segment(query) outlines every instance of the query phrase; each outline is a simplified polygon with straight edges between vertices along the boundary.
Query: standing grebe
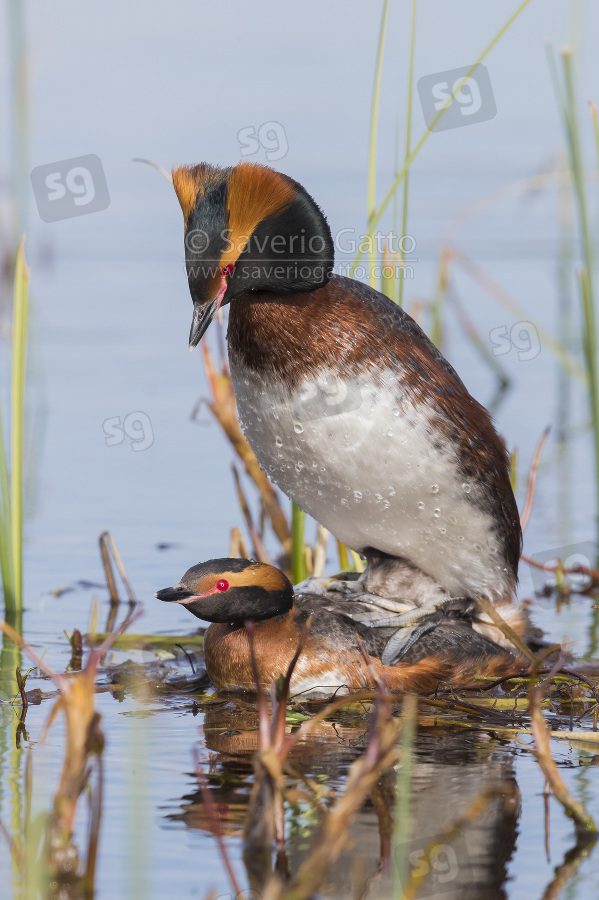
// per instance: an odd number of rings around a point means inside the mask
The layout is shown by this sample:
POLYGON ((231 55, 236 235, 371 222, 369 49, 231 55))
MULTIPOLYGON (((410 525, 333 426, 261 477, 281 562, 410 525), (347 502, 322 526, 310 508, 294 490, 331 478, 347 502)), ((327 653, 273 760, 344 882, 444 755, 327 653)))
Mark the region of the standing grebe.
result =
POLYGON ((324 215, 305 189, 291 178, 264 166, 243 162, 229 169, 204 164, 173 169, 173 182, 184 216, 187 274, 194 310, 189 344, 195 348, 220 306, 231 303, 227 338, 230 368, 241 424, 251 446, 268 476, 305 511, 369 561, 359 588, 379 597, 396 598, 419 607, 435 606, 450 599, 485 597, 497 604, 510 604, 514 596, 521 545, 519 516, 509 478, 508 455, 487 411, 471 396, 457 374, 410 316, 385 296, 357 281, 333 274, 333 240, 324 215))
POLYGON ((418 692, 433 690, 442 682, 456 687, 476 685, 476 676, 503 676, 517 672, 524 666, 514 656, 478 633, 456 613, 455 617, 447 616, 404 654, 400 662, 392 666, 382 665, 380 657, 396 627, 369 627, 346 615, 344 609, 358 606, 340 601, 324 604, 322 596, 314 594, 295 595, 291 584, 280 570, 270 565, 244 559, 224 558, 201 563, 189 569, 177 585, 156 592, 157 599, 183 604, 193 615, 212 623, 205 634, 204 651, 207 672, 215 687, 226 690, 255 690, 256 684, 252 669, 249 640, 244 622, 255 621, 254 650, 260 686, 267 689, 288 667, 308 618, 312 617, 308 635, 293 674, 291 688, 294 693, 316 690, 330 692, 342 686, 352 689, 375 688, 374 679, 357 644, 357 634, 370 657, 373 669, 392 690, 418 692))

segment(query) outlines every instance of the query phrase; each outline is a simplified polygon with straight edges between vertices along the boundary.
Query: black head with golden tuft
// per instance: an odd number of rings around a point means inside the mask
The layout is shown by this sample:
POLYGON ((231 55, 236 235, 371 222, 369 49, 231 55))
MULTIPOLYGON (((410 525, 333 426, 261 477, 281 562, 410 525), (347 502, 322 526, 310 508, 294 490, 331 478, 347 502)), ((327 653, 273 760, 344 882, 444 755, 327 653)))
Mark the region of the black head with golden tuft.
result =
POLYGON ((246 621, 260 621, 287 613, 293 605, 293 587, 282 571, 273 566, 246 559, 224 558, 211 560, 192 567, 183 576, 177 585, 157 591, 155 595, 158 599, 183 605, 195 616, 209 622, 242 624, 246 621))
POLYGON ((204 163, 194 166, 183 166, 173 170, 173 182, 184 216, 186 264, 190 291, 194 306, 194 316, 190 336, 190 348, 196 346, 220 306, 253 291, 269 291, 281 294, 305 293, 323 287, 329 280, 334 265, 334 247, 329 227, 322 211, 304 188, 290 177, 259 164, 241 162, 233 168, 220 168, 204 163))

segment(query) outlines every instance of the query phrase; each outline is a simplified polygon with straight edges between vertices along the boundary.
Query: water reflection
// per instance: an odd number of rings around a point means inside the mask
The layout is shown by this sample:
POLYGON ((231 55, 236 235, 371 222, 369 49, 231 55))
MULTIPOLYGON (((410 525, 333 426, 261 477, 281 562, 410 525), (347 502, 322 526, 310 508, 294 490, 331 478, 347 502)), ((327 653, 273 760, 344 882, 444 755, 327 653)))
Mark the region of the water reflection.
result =
MULTIPOLYGON (((516 847, 520 800, 511 757, 493 739, 466 733, 448 734, 420 734, 416 743, 411 804, 411 835, 408 852, 410 872, 423 875, 415 897, 448 900, 506 897, 507 866, 516 847), (467 811, 484 792, 492 794, 478 815, 468 821, 467 811), (466 816, 460 828, 452 832, 452 827, 466 816)), ((366 732, 346 725, 322 725, 294 747, 290 761, 291 773, 287 783, 286 828, 286 865, 292 877, 306 859, 317 837, 322 812, 342 788, 350 764, 366 749, 366 732)), ((320 893, 333 898, 360 897, 394 898, 393 878, 398 848, 394 846, 391 833, 395 807, 396 771, 389 770, 382 774, 375 790, 354 819, 349 829, 350 847, 337 861, 320 893)), ((225 836, 241 838, 253 780, 252 755, 257 749, 256 712, 250 703, 234 700, 206 709, 204 727, 205 746, 209 754, 209 786, 225 836)), ((211 823, 196 779, 194 789, 182 796, 178 810, 169 814, 168 819, 183 822, 187 828, 211 831, 211 823)), ((262 887, 252 875, 253 861, 245 857, 248 882, 255 891, 262 887)))
MULTIPOLYGON (((12 823, 20 829, 23 818, 23 800, 20 768, 21 764, 20 741, 23 730, 23 716, 19 722, 19 716, 12 704, 13 698, 18 697, 19 690, 16 678, 16 670, 22 666, 22 653, 18 646, 3 633, 2 638, 2 648, 0 654, 0 809, 6 809, 10 806, 12 823)), ((22 627, 22 617, 19 613, 6 614, 7 623, 20 631, 22 627)), ((13 855, 12 860, 13 887, 18 876, 16 861, 13 855)))

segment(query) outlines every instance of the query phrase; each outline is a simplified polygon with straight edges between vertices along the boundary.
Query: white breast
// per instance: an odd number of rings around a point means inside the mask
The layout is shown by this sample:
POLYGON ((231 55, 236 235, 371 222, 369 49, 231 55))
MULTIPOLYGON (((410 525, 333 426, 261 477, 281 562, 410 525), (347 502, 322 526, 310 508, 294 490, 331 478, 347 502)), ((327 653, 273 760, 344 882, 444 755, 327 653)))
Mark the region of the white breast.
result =
POLYGON ((508 594, 508 571, 496 538, 493 519, 476 504, 480 486, 463 482, 453 449, 445 443, 442 433, 433 427, 423 404, 416 408, 403 397, 398 372, 386 370, 343 381, 330 371, 323 371, 317 380, 299 382, 292 391, 283 385, 264 384, 259 378, 232 359, 231 370, 242 429, 269 478, 302 508, 351 548, 360 551, 369 546, 409 560, 441 584, 452 596, 484 594, 494 601, 508 594))

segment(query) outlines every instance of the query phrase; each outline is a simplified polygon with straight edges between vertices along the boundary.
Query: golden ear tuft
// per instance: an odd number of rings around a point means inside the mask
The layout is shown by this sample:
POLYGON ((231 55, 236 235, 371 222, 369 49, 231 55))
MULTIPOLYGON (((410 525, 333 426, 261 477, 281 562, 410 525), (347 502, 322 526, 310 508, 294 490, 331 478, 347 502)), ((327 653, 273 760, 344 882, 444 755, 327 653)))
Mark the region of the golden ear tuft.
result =
POLYGON ((264 563, 256 563, 238 575, 236 584, 241 585, 258 585, 269 591, 281 591, 285 589, 288 583, 284 574, 277 568, 271 565, 264 563))
POLYGON ((242 162, 235 166, 229 175, 228 188, 228 224, 230 231, 229 249, 223 255, 221 264, 235 263, 257 225, 270 215, 281 212, 291 205, 296 196, 293 184, 282 175, 266 166, 247 162, 242 162))
POLYGON ((231 572, 226 572, 218 576, 219 578, 223 577, 230 582, 231 587, 235 587, 258 586, 270 591, 284 591, 288 583, 284 574, 277 568, 268 564, 256 562, 246 568, 240 572, 235 573, 231 572))
POLYGON ((197 205, 198 196, 203 196, 209 186, 215 185, 224 179, 226 171, 206 163, 193 166, 182 166, 172 169, 172 179, 174 188, 183 212, 185 225, 186 228, 189 217, 197 205))
POLYGON ((199 188, 199 180, 195 171, 198 167, 181 166, 177 168, 172 168, 172 179, 174 188, 181 207, 183 212, 185 225, 186 226, 190 214, 194 208, 199 188))

